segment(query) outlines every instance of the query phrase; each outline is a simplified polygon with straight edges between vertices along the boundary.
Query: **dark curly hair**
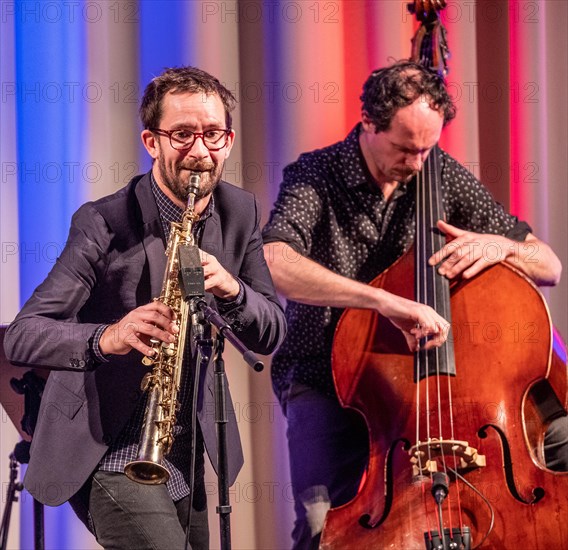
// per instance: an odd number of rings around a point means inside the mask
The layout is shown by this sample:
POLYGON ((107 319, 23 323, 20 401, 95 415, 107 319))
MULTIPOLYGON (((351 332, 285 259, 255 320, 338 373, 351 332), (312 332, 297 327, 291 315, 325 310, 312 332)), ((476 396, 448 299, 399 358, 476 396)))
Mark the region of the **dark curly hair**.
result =
POLYGON ((363 92, 360 98, 362 102, 362 108, 374 125, 376 133, 388 130, 395 115, 398 110, 411 104, 422 95, 428 99, 431 108, 442 112, 444 117, 444 126, 450 122, 456 115, 456 108, 448 92, 443 79, 438 75, 419 64, 411 61, 399 61, 391 66, 374 71, 363 85, 363 92))
POLYGON ((189 66, 176 68, 168 68, 160 75, 152 79, 145 89, 139 110, 140 118, 144 128, 158 128, 162 115, 162 99, 168 93, 180 93, 184 92, 209 94, 218 94, 225 108, 226 127, 231 128, 232 121, 231 112, 235 108, 236 100, 232 93, 221 84, 219 80, 203 70, 189 66))

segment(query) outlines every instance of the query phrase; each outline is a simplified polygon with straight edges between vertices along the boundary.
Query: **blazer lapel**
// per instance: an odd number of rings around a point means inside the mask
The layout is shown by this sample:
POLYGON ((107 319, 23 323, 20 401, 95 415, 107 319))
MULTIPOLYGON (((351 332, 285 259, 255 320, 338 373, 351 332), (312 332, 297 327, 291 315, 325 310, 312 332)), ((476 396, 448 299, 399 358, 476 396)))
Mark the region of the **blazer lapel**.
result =
POLYGON ((206 220, 200 245, 200 248, 204 251, 214 255, 218 259, 221 257, 224 246, 224 241, 221 229, 220 216, 216 209, 214 209, 210 217, 206 220))
POLYGON ((136 195, 142 216, 142 242, 148 262, 148 266, 150 278, 151 297, 158 297, 161 293, 164 274, 167 261, 165 253, 165 240, 162 229, 158 209, 151 188, 150 173, 147 173, 140 181, 136 188, 136 195))

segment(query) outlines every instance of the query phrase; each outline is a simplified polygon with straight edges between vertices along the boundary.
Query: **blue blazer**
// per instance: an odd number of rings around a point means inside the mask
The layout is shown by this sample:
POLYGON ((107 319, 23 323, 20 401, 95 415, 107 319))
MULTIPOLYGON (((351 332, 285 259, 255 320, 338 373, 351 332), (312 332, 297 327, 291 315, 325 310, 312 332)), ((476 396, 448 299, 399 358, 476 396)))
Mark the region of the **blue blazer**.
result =
MULTIPOLYGON (((148 368, 141 365, 141 353, 133 351, 124 356, 111 356, 108 363, 98 364, 90 351, 89 340, 97 326, 114 322, 130 311, 160 295, 166 263, 165 242, 158 211, 151 189, 150 175, 135 177, 126 187, 112 195, 84 205, 74 214, 66 246, 46 279, 34 292, 7 331, 4 344, 7 357, 15 364, 51 369, 42 400, 31 449, 31 457, 24 483, 29 492, 42 503, 55 506, 67 501, 86 481, 130 417, 141 395, 140 382, 148 368)), ((268 355, 280 344, 285 334, 285 319, 263 256, 259 211, 254 195, 221 181, 214 192, 215 212, 206 220, 200 248, 214 255, 227 270, 241 280, 245 290, 243 304, 224 313, 236 336, 255 352, 268 355)), ((217 462, 216 431, 214 421, 213 378, 211 364, 203 378, 198 414, 207 452, 214 466, 217 462)), ((229 476, 232 485, 242 465, 243 459, 235 416, 231 410, 228 424, 229 476)), ((207 298, 214 308, 216 302, 210 294, 207 298)))

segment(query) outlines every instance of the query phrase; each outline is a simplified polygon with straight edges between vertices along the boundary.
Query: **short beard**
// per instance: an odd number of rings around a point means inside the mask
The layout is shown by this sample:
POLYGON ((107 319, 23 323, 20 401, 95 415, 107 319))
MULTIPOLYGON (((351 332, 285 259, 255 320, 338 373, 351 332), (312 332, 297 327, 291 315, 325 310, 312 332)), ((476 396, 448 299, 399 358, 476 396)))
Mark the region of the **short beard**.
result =
MULTIPOLYGON (((216 166, 210 163, 199 162, 187 167, 190 170, 202 174, 200 185, 196 198, 198 200, 207 196, 212 193, 218 184, 221 178, 222 166, 216 166)), ((164 155, 158 156, 158 167, 160 176, 163 182, 179 201, 187 203, 189 195, 189 174, 186 181, 181 181, 180 176, 175 176, 173 180, 169 177, 165 164, 164 155)))

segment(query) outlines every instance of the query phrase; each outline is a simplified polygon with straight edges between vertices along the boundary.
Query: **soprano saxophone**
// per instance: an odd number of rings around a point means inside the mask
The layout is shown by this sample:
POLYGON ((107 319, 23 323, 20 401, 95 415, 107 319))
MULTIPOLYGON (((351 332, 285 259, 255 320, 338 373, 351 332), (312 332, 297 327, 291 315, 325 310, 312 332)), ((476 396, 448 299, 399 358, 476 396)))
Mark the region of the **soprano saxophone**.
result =
POLYGON ((195 212, 195 202, 200 183, 201 173, 192 172, 189 179, 189 193, 187 206, 180 222, 171 224, 171 229, 166 249, 167 261, 160 297, 156 299, 168 306, 176 313, 180 331, 175 336, 175 341, 171 343, 162 342, 156 339, 150 341, 155 354, 145 356, 142 361, 145 366, 152 366, 152 371, 144 376, 141 386, 142 391, 147 392, 147 401, 143 425, 140 438, 137 458, 125 466, 124 473, 131 479, 137 482, 150 485, 166 483, 171 475, 163 463, 163 457, 168 454, 173 444, 173 430, 179 405, 178 400, 189 315, 189 303, 183 299, 178 279, 179 271, 179 252, 182 247, 195 245, 192 229, 198 216, 195 212))

